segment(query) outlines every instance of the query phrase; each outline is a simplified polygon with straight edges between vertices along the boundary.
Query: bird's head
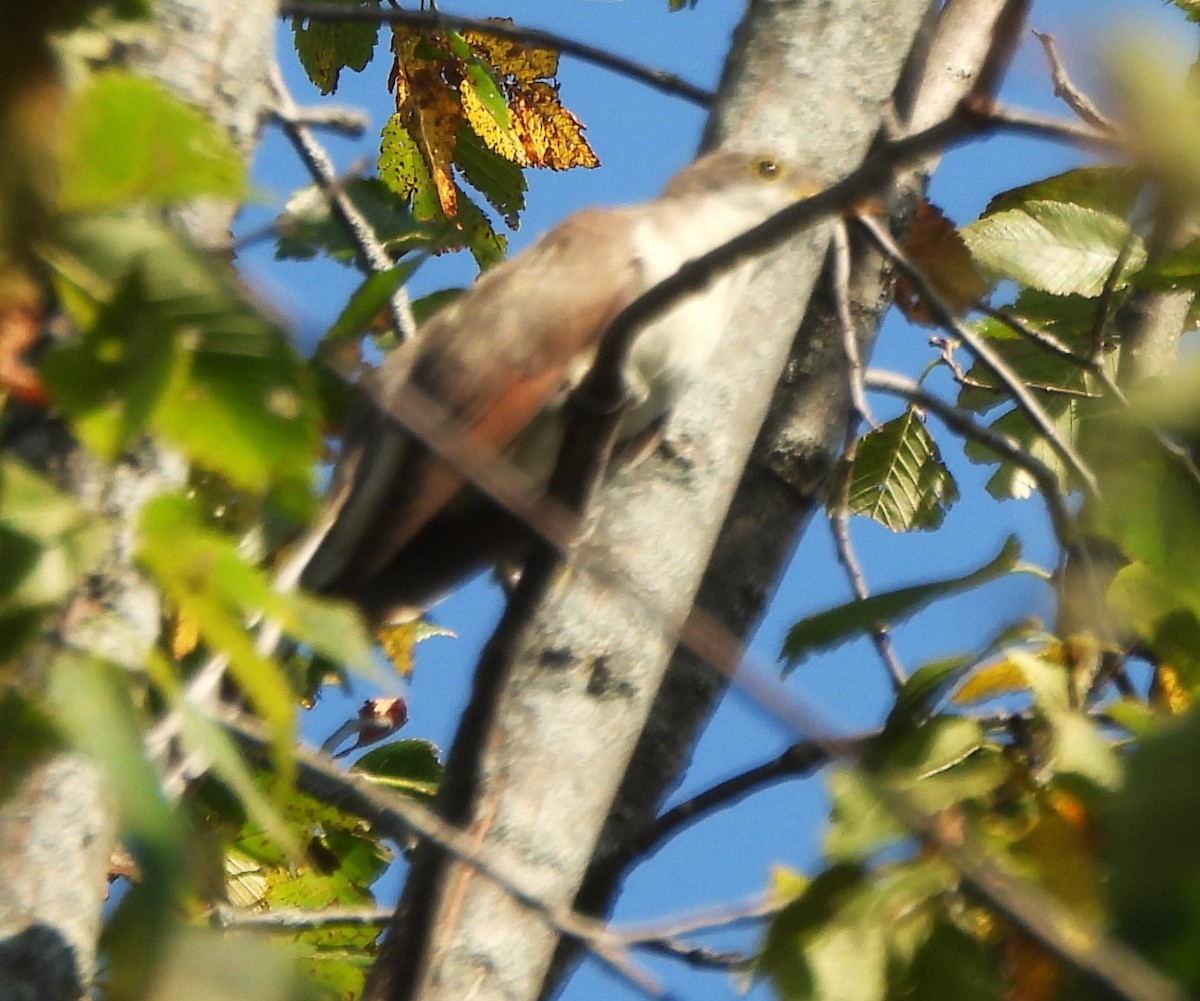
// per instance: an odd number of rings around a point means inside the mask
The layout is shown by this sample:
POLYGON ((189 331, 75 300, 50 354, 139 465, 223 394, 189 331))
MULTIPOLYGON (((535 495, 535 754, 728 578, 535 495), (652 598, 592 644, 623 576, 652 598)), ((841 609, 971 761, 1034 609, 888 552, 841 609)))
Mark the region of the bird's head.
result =
POLYGON ((813 173, 786 159, 768 153, 718 150, 701 157, 672 177, 664 191, 665 198, 692 199, 715 196, 725 200, 728 207, 758 221, 766 218, 793 202, 816 193, 823 186, 813 173))

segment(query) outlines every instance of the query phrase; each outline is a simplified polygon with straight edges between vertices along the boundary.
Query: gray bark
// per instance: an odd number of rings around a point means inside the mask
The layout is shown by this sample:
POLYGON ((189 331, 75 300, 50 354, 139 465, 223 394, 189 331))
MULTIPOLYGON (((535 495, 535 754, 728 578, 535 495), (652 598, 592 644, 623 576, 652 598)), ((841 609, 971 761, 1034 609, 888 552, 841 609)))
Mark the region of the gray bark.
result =
MULTIPOLYGON (((731 505, 697 597, 697 606, 708 609, 733 636, 747 637, 768 604, 798 536, 821 503, 823 485, 844 440, 851 413, 841 333, 826 273, 809 304, 766 420, 731 505)), ((684 767, 695 741, 728 683, 725 678, 684 647, 677 649, 612 809, 575 905, 584 914, 604 914, 626 869, 649 847, 640 837, 654 819, 684 767)), ((1007 0, 950 0, 915 51, 898 89, 897 106, 910 131, 917 132, 946 116, 973 88, 990 49, 995 23, 1008 5, 1007 0)), ((856 251, 848 292, 862 357, 868 358, 878 325, 890 302, 888 273, 875 253, 856 251)), ((889 200, 893 228, 902 229, 936 162, 931 161, 897 179, 889 200)), ((563 949, 564 962, 575 949, 563 949)))
MULTIPOLYGON (((566 905, 574 898, 674 648, 674 629, 687 614, 735 488, 784 368, 809 294, 822 267, 828 235, 823 227, 764 257, 717 362, 674 412, 663 449, 630 474, 617 477, 599 497, 587 540, 635 582, 635 597, 597 582, 578 558, 565 565, 515 643, 497 638, 512 654, 485 658, 484 667, 505 677, 481 677, 450 761, 442 808, 491 850, 506 854, 522 884, 551 904, 566 905)), ((878 129, 914 37, 930 5, 922 0, 882 5, 866 0, 803 4, 793 0, 756 0, 750 4, 727 67, 710 131, 713 142, 751 149, 769 148, 809 164, 830 179, 846 174, 861 160, 878 129)), ((541 919, 468 870, 428 852, 416 860, 403 901, 367 993, 372 998, 532 999, 538 995, 557 941, 541 919)), ((844 426, 840 368, 819 372, 821 406, 838 415, 832 427, 844 426)), ((821 423, 805 444, 815 454, 828 453, 840 433, 821 423)))

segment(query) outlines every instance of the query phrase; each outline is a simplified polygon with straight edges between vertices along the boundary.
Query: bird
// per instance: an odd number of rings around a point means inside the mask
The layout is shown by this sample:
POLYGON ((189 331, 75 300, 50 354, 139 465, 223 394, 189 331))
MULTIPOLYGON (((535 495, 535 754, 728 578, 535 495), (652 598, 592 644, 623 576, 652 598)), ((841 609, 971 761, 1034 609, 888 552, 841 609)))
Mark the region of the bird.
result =
MULTIPOLYGON (((376 626, 412 621, 475 572, 518 556, 530 537, 517 519, 472 491, 462 476, 371 402, 415 390, 436 403, 473 443, 509 461, 535 484, 545 485, 553 468, 564 423, 564 401, 589 369, 605 330, 622 310, 689 261, 712 250, 821 187, 810 173, 774 154, 725 150, 705 154, 672 176, 659 197, 638 205, 582 210, 560 222, 523 251, 490 270, 383 360, 347 422, 342 449, 326 496, 325 514, 304 558, 299 583, 309 590, 353 600, 376 626)), ((637 333, 623 365, 629 399, 618 424, 617 446, 653 436, 683 391, 713 355, 749 270, 744 263, 713 276, 702 288, 681 298, 637 333)))

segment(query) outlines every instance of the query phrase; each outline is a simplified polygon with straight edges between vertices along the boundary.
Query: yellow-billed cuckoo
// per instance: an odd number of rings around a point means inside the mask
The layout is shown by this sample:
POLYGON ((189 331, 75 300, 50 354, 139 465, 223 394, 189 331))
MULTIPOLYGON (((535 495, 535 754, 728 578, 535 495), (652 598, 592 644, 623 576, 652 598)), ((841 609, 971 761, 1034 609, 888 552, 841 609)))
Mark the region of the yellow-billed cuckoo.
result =
MULTIPOLYGON (((386 400, 412 386, 436 402, 479 445, 506 458, 537 482, 546 483, 558 451, 565 397, 587 372, 603 332, 620 311, 686 262, 718 247, 816 188, 810 177, 770 155, 718 151, 704 156, 672 177, 660 198, 638 206, 585 210, 568 218, 521 253, 482 276, 474 286, 423 325, 414 338, 389 356, 376 374, 376 391, 386 400)), ((464 479, 366 401, 349 420, 343 451, 329 492, 328 513, 334 519, 300 578, 306 587, 355 599, 372 620, 399 620, 429 604, 471 572, 514 554, 524 538, 519 525, 492 505, 463 499, 464 479)), ((703 289, 681 299, 637 334, 624 368, 632 398, 620 421, 618 441, 635 439, 657 423, 712 354, 747 274, 745 264, 712 278, 703 289)))

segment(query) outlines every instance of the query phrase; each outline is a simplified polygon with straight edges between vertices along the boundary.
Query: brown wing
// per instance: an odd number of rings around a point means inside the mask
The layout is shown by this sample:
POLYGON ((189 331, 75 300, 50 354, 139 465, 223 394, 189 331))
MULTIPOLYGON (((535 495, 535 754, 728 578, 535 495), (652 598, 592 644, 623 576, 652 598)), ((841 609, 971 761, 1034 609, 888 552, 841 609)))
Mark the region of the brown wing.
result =
MULTIPOLYGON (((460 299, 428 322, 414 341, 389 357, 377 374, 384 398, 414 386, 444 407, 452 421, 481 446, 497 454, 503 452, 548 402, 558 396, 573 361, 591 352, 611 319, 640 292, 640 284, 627 211, 588 211, 569 218, 522 253, 488 273, 460 299)), ((331 502, 342 506, 336 523, 305 573, 306 585, 352 594, 366 586, 463 487, 462 477, 427 451, 406 439, 376 412, 364 411, 353 421, 331 493, 331 502)))

